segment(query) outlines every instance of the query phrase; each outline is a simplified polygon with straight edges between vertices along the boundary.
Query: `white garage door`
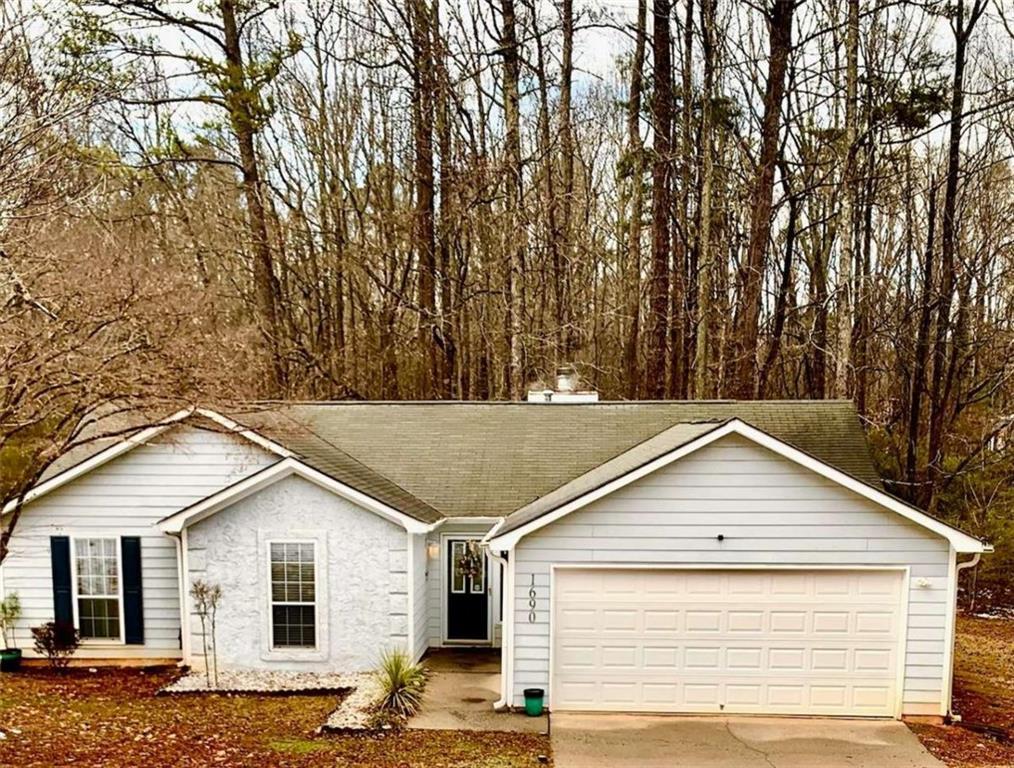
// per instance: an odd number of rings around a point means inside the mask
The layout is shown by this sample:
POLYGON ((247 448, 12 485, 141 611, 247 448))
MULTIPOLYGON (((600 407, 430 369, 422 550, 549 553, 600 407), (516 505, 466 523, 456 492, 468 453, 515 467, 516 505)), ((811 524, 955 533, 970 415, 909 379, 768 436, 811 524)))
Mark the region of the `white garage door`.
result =
POLYGON ((550 703, 558 710, 895 716, 898 697, 899 638, 902 632, 902 576, 900 571, 698 570, 559 569, 555 570, 550 703))

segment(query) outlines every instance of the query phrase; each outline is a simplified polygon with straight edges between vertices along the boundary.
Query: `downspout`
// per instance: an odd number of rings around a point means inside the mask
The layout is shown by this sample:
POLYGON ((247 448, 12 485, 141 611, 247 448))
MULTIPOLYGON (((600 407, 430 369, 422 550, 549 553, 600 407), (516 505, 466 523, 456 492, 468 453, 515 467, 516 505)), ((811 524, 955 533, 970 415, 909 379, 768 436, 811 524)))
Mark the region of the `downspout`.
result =
POLYGON ((178 592, 180 623, 180 647, 182 658, 179 665, 189 664, 188 659, 186 636, 187 637, 186 625, 184 617, 187 610, 185 588, 185 575, 183 571, 184 556, 183 554, 182 533, 166 533, 174 539, 178 577, 178 592))
POLYGON ((503 577, 501 588, 504 608, 502 620, 501 657, 501 698, 492 704, 495 711, 504 711, 510 708, 510 697, 508 689, 510 679, 511 649, 513 638, 513 605, 514 587, 508 554, 495 552, 484 543, 487 552, 493 559, 500 563, 503 569, 503 577))
MULTIPOLYGON (((947 716, 954 722, 960 722, 961 717, 951 711, 953 692, 954 659, 953 644, 954 640, 951 637, 952 649, 950 656, 947 683, 947 716)), ((955 605, 951 606, 950 610, 956 614, 957 608, 957 586, 960 579, 960 571, 977 566, 981 559, 981 553, 975 553, 971 560, 956 564, 955 571, 955 582, 954 586, 955 594, 955 605)))
POLYGON ((972 559, 968 561, 961 563, 956 564, 956 570, 959 576, 962 570, 976 566, 980 561, 981 557, 981 553, 975 553, 972 559))

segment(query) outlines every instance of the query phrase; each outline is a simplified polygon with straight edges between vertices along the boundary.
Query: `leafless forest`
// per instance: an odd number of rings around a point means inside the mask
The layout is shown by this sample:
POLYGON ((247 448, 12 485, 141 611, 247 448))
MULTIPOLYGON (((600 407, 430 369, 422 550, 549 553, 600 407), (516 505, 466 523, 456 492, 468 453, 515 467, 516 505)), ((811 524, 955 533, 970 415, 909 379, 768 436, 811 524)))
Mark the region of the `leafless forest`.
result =
POLYGON ((10 498, 108 404, 261 398, 511 399, 570 360, 605 398, 854 398, 892 491, 993 540, 1000 550, 980 577, 985 600, 1002 600, 1014 542, 1014 10, 1009 0, 640 0, 589 4, 567 0, 220 0, 210 2, 3 0, 0 27, 0 445, 10 498))

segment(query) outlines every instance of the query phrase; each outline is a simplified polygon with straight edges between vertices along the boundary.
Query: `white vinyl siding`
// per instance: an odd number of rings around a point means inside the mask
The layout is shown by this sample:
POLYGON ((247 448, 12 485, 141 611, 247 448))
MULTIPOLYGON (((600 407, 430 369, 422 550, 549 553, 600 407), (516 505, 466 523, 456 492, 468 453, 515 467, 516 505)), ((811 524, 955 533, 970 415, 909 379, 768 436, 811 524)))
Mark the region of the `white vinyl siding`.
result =
POLYGON ((29 628, 53 619, 50 537, 97 538, 140 536, 145 645, 89 642, 75 653, 82 658, 180 657, 180 621, 176 547, 173 539, 156 529, 157 521, 270 464, 277 458, 242 437, 182 425, 84 475, 26 506, 11 541, 11 552, 3 566, 3 589, 20 595, 24 613, 16 628, 20 646, 31 656, 29 628))
POLYGON ((514 704, 522 704, 524 687, 549 687, 550 570, 553 563, 683 564, 688 565, 867 565, 908 566, 910 575, 903 701, 904 714, 941 714, 947 622, 950 549, 946 540, 740 436, 729 436, 653 473, 522 539, 512 554, 515 559, 514 704), (532 588, 536 594, 534 611, 529 603, 532 588))
MULTIPOLYGON (((445 588, 447 560, 443 551, 439 549, 443 544, 441 538, 442 534, 463 534, 465 538, 472 536, 480 540, 490 529, 490 523, 472 523, 455 521, 441 526, 435 531, 427 535, 427 551, 430 545, 438 547, 439 557, 427 559, 426 583, 427 587, 426 604, 429 647, 441 647, 443 643, 443 618, 444 602, 442 593, 445 588)), ((497 575, 492 584, 493 588, 490 600, 490 608, 494 624, 494 639, 497 635, 495 624, 498 622, 499 576, 497 575)), ((502 569, 494 562, 489 565, 495 575, 502 569)))

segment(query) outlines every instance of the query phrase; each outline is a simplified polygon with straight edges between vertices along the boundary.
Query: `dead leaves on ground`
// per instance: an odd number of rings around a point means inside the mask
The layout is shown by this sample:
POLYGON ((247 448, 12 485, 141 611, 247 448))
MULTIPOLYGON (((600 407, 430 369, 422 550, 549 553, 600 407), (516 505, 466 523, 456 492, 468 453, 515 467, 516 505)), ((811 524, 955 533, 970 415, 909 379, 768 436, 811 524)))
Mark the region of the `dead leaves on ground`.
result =
MULTIPOLYGON (((954 711, 960 714, 966 723, 978 723, 1001 728, 1014 736, 1014 620, 961 617, 958 621, 955 651, 954 711)), ((959 726, 910 726, 926 747, 949 766, 961 768, 1008 768, 1014 765, 1014 742, 1001 743, 990 737, 959 726)))
POLYGON ((522 734, 406 731, 352 736, 317 736, 314 732, 336 705, 335 696, 241 696, 215 695, 155 697, 156 692, 177 674, 176 669, 72 669, 62 675, 34 667, 21 673, 0 675, 0 731, 7 737, 0 741, 0 764, 31 768, 69 765, 98 768, 107 766, 155 768, 203 768, 207 766, 305 768, 317 766, 387 768, 507 768, 538 765, 538 755, 549 753, 547 738, 522 734))

